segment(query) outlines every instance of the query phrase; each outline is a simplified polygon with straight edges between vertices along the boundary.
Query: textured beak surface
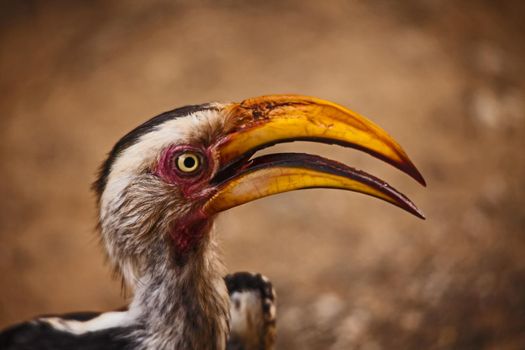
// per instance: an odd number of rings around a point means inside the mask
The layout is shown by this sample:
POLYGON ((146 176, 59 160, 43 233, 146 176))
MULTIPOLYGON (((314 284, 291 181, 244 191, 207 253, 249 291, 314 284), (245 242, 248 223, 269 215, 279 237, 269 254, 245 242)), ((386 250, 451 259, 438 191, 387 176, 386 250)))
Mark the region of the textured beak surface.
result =
POLYGON ((406 173, 424 185, 424 179, 397 142, 382 129, 364 117, 336 104, 313 97, 276 95, 249 99, 237 104, 230 104, 225 107, 226 119, 224 137, 216 144, 222 168, 213 180, 218 192, 203 206, 206 212, 213 214, 269 195, 306 188, 334 188, 364 193, 384 200, 400 207, 421 218, 425 217, 409 199, 384 182, 370 175, 334 161, 311 155, 290 153, 270 155, 248 160, 256 151, 279 143, 295 141, 311 141, 332 144, 336 144, 361 150, 387 162, 406 173))

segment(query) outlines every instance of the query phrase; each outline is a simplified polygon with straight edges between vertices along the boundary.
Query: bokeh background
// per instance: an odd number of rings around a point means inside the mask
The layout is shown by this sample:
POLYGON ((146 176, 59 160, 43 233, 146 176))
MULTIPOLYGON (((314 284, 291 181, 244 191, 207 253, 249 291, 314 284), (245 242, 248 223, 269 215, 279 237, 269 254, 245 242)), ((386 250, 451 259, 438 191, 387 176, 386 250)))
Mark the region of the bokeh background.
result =
POLYGON ((346 105, 376 121, 398 139, 426 177, 429 187, 423 188, 398 171, 356 151, 304 143, 279 146, 279 150, 316 152, 377 174, 411 196, 429 217, 423 222, 398 209, 362 195, 326 190, 313 190, 280 195, 240 207, 221 216, 217 227, 229 271, 246 270, 262 272, 273 280, 279 295, 278 344, 280 349, 525 349, 525 39, 525 3, 521 1, 456 1, 452 0, 364 1, 27 1, 2 1, 0 5, 0 328, 42 313, 113 309, 126 303, 117 280, 113 281, 97 241, 94 198, 89 188, 99 164, 119 137, 149 117, 177 106, 218 100, 227 101, 271 93, 299 93, 321 97, 346 105))

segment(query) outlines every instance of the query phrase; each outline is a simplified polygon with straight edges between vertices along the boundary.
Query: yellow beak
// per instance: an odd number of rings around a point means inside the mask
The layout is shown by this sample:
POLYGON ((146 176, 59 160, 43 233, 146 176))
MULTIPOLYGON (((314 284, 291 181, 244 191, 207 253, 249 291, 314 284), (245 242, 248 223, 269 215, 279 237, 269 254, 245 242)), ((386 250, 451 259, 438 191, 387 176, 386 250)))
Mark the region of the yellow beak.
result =
POLYGON ((256 151, 279 143, 297 141, 311 141, 339 145, 358 149, 389 163, 412 177, 425 186, 424 179, 398 143, 381 128, 362 116, 334 103, 311 97, 292 95, 274 95, 248 99, 240 103, 229 104, 224 107, 225 119, 224 137, 217 142, 216 149, 220 158, 221 168, 213 180, 216 192, 204 205, 205 212, 212 214, 261 198, 278 193, 308 188, 334 188, 364 193, 385 200, 406 210, 423 219, 423 213, 406 197, 384 182, 370 175, 334 161, 317 156, 302 154, 275 154, 248 160, 256 151))

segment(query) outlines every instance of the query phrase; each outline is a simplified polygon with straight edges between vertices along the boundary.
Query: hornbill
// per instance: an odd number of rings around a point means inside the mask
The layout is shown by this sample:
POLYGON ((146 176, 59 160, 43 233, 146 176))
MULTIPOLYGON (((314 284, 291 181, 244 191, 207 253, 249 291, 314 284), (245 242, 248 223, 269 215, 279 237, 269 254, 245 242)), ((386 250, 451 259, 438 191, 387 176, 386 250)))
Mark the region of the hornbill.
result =
POLYGON ((378 178, 335 161, 304 153, 281 153, 252 157, 257 151, 279 143, 295 141, 310 141, 356 148, 389 163, 425 185, 424 179, 397 142, 382 129, 364 117, 337 104, 316 98, 296 95, 272 95, 248 99, 238 103, 213 103, 183 107, 158 115, 134 129, 119 140, 108 155, 93 186, 97 197, 101 241, 114 268, 134 291, 132 301, 126 309, 98 314, 86 313, 40 318, 11 327, 0 334, 0 349, 198 349, 263 349, 273 347, 275 316, 274 294, 268 281, 259 275, 241 273, 223 278, 224 272, 212 227, 218 213, 251 201, 278 193, 309 188, 334 188, 364 193, 386 201, 424 219, 423 214, 408 198, 378 178))

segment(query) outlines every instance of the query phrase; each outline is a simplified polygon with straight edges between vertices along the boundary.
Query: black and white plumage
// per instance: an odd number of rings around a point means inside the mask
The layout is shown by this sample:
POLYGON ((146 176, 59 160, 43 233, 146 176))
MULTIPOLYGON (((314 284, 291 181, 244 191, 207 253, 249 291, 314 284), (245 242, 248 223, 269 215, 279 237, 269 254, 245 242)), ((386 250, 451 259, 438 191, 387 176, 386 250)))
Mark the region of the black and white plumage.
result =
POLYGON ((99 177, 93 187, 97 195, 101 241, 110 262, 133 292, 133 298, 126 310, 103 313, 83 313, 41 318, 12 327, 0 333, 0 349, 176 349, 271 349, 275 341, 275 296, 270 283, 260 275, 241 273, 226 277, 213 230, 213 221, 219 212, 268 195, 306 188, 334 188, 360 192, 380 198, 421 217, 421 213, 410 200, 387 184, 373 176, 327 159, 308 154, 276 154, 250 159, 256 151, 277 143, 303 140, 337 144, 362 150, 393 165, 423 183, 423 178, 397 143, 380 128, 365 118, 333 103, 309 97, 276 95, 249 99, 239 103, 216 103, 179 108, 152 118, 123 137, 114 147, 101 168, 99 177))
MULTIPOLYGON (((40 349, 45 350, 75 349, 80 350, 106 350, 133 349, 138 346, 130 335, 134 333, 135 325, 127 324, 128 310, 120 310, 102 313, 98 312, 80 312, 67 314, 42 316, 34 320, 12 326, 0 333, 0 349, 5 350, 15 349, 24 350, 40 349)), ((230 312, 231 316, 230 329, 231 333, 228 339, 227 350, 260 350, 273 349, 275 341, 276 309, 275 301, 276 297, 271 283, 263 275, 244 272, 240 272, 225 276, 225 280, 230 298, 230 312)))
POLYGON ((230 334, 227 347, 229 350, 268 349, 273 349, 276 338, 276 295, 271 283, 267 278, 259 274, 253 274, 246 272, 239 272, 234 274, 225 276, 225 280, 230 297, 230 334))

